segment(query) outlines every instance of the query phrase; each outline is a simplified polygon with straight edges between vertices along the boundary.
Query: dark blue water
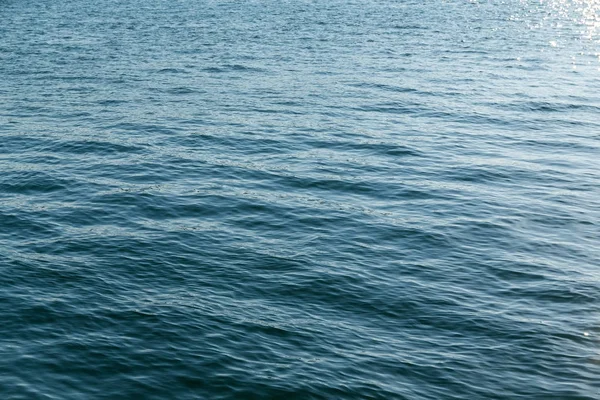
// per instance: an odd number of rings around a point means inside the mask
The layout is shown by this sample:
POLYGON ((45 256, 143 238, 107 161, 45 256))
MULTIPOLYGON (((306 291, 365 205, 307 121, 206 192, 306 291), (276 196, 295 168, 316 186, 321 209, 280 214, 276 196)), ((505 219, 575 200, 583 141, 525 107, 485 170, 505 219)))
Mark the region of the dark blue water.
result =
POLYGON ((598 399, 600 390, 600 1, 490 1, 316 0, 312 1, 120 0, 0 0, 0 399, 598 399))

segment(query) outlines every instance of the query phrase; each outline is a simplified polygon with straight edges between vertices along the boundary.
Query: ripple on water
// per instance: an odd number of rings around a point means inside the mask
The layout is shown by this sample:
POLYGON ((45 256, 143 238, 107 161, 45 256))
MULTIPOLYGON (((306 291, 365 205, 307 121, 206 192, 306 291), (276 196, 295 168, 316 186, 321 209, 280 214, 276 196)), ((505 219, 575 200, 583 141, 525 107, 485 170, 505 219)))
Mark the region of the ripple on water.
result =
POLYGON ((589 2, 455 1, 440 3, 338 0, 308 3, 257 2, 71 1, 38 2, 26 0, 1 3, 0 99, 0 397, 8 399, 198 398, 523 399, 593 399, 598 397, 599 226, 598 135, 598 46, 592 24, 599 8, 589 2))

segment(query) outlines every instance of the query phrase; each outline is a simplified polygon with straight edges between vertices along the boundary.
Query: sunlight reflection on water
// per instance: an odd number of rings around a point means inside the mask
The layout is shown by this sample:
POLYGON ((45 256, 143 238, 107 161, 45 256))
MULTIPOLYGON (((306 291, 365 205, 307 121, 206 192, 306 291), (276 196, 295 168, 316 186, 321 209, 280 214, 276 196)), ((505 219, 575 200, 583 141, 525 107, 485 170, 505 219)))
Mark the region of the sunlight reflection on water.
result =
POLYGON ((520 14, 511 16, 512 20, 526 21, 531 31, 540 31, 545 37, 547 46, 559 49, 563 49, 562 54, 569 57, 569 62, 574 70, 579 66, 597 66, 600 71, 600 39, 597 31, 600 24, 600 0, 543 0, 535 1, 521 0, 522 9, 520 14))

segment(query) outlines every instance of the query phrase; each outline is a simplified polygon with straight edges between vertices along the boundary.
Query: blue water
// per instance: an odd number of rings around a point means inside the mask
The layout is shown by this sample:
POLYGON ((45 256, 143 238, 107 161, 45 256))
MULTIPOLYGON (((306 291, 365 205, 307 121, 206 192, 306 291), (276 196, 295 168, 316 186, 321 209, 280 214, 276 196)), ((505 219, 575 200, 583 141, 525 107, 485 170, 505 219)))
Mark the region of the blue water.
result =
POLYGON ((600 1, 574 1, 237 0, 0 0, 0 399, 600 399, 600 1))

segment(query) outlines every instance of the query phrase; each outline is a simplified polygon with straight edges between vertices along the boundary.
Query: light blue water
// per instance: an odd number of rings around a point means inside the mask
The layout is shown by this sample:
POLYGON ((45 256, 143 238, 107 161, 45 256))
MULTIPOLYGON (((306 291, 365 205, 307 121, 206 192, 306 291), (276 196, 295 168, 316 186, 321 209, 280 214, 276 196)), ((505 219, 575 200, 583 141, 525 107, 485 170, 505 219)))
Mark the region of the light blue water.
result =
POLYGON ((0 0, 0 399, 598 399, 600 388, 600 1, 583 1, 367 1, 40 0, 0 0))

